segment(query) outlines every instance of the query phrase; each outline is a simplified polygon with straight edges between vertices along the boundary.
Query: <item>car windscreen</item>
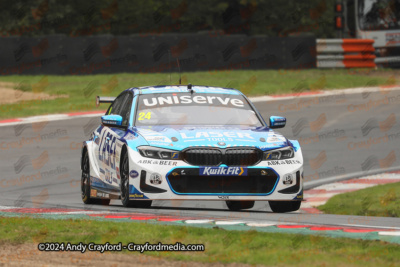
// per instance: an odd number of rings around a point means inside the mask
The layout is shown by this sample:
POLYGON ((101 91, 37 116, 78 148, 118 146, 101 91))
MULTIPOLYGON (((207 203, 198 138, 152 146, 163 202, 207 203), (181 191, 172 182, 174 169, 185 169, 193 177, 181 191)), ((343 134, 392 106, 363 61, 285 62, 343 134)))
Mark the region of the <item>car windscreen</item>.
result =
POLYGON ((192 93, 164 93, 158 94, 140 95, 138 99, 138 107, 135 118, 135 126, 172 125, 225 125, 248 126, 263 126, 255 112, 244 97, 240 95, 222 94, 192 93))

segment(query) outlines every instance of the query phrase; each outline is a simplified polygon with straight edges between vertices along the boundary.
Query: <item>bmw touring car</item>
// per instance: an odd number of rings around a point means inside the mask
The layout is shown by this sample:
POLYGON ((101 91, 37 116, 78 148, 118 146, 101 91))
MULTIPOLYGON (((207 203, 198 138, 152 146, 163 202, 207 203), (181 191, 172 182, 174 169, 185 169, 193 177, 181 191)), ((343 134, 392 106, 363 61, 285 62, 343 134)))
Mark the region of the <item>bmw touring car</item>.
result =
POLYGON ((101 123, 91 135, 90 140, 84 142, 81 153, 81 193, 83 202, 87 204, 109 204, 111 199, 121 199, 123 206, 130 207, 147 208, 151 206, 153 200, 217 200, 224 201, 230 210, 251 209, 256 201, 268 201, 273 212, 287 212, 299 210, 303 196, 303 161, 302 152, 297 140, 289 140, 273 129, 285 127, 286 117, 270 116, 268 125, 246 96, 236 89, 204 86, 189 85, 130 88, 124 91, 117 97, 97 97, 97 103, 111 103, 105 115, 101 117, 101 123))

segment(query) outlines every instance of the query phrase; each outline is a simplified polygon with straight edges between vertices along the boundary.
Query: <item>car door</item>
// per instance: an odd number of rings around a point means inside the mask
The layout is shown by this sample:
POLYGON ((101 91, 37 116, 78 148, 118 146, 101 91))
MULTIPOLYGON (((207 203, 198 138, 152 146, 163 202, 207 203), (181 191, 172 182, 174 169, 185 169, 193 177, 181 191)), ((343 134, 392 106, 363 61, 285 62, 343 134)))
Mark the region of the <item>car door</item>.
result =
POLYGON ((130 120, 131 108, 132 110, 133 94, 129 91, 125 99, 124 103, 119 111, 119 114, 122 118, 122 127, 118 128, 112 128, 113 140, 113 145, 110 150, 111 156, 113 163, 112 173, 114 178, 115 176, 117 180, 115 185, 119 187, 120 183, 120 175, 119 168, 121 159, 120 157, 122 148, 124 144, 121 139, 126 135, 126 132, 129 126, 130 120))
MULTIPOLYGON (((98 148, 98 157, 100 178, 103 183, 105 188, 115 188, 119 186, 118 176, 117 171, 118 164, 116 161, 116 152, 117 142, 122 135, 123 137, 125 130, 119 127, 114 127, 102 126, 100 134, 100 142, 98 148)), ((112 104, 107 111, 106 115, 121 115, 125 104, 130 95, 128 92, 124 92, 116 98, 112 104)))

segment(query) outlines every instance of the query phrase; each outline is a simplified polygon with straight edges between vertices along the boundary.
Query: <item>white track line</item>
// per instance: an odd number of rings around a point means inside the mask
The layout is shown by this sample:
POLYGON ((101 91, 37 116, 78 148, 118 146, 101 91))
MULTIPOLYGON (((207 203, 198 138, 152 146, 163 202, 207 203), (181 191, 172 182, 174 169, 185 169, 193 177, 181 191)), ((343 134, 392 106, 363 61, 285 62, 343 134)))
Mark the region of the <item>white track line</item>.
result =
POLYGON ((354 94, 361 93, 374 92, 393 91, 400 90, 400 87, 395 86, 397 87, 384 88, 378 87, 362 87, 358 88, 340 89, 323 90, 317 91, 321 93, 319 93, 310 95, 311 94, 303 95, 300 94, 296 95, 291 95, 285 96, 285 95, 273 97, 274 96, 268 96, 250 97, 249 99, 253 102, 262 102, 269 101, 286 100, 304 98, 313 98, 329 96, 348 94, 354 94))
POLYGON ((103 114, 104 116, 104 112, 100 112, 102 113, 86 114, 78 115, 74 116, 70 116, 67 114, 56 114, 52 115, 38 116, 23 118, 16 118, 14 119, 19 119, 23 121, 14 122, 0 123, 0 127, 5 126, 34 123, 38 122, 57 121, 64 120, 77 119, 87 117, 98 117, 100 118, 103 114))
POLYGON ((261 223, 251 222, 253 223, 248 223, 245 225, 252 227, 266 227, 273 226, 278 224, 277 222, 273 223, 274 222, 268 223, 269 222, 265 223, 261 223))
POLYGON ((381 229, 396 230, 400 230, 400 227, 392 227, 382 226, 366 225, 350 224, 341 224, 336 226, 346 226, 350 227, 367 228, 372 228, 381 229))
POLYGON ((384 232, 379 232, 379 235, 388 236, 400 236, 400 231, 394 232, 382 231, 384 232))
POLYGON ((216 221, 215 224, 218 225, 232 225, 245 224, 245 222, 241 221, 216 221))
POLYGON ((185 220, 184 222, 188 224, 210 224, 214 222, 214 220, 185 220))

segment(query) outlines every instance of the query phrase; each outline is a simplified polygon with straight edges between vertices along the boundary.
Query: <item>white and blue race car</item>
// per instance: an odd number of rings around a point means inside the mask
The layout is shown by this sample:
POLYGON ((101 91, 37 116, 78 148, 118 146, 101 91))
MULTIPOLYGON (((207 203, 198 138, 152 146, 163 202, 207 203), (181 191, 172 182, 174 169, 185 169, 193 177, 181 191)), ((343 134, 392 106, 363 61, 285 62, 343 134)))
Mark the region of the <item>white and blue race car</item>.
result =
POLYGON ((92 134, 90 140, 84 142, 81 154, 81 166, 82 172, 81 185, 82 201, 87 204, 98 203, 108 205, 111 199, 121 199, 123 206, 146 208, 150 207, 153 200, 216 200, 225 201, 230 210, 251 209, 256 201, 268 201, 273 212, 287 212, 299 210, 303 196, 303 159, 299 141, 289 140, 274 130, 286 126, 286 117, 270 116, 268 126, 248 98, 237 89, 188 85, 131 88, 124 91, 117 97, 97 97, 98 103, 111 103, 105 115, 101 117, 101 124, 92 134))

